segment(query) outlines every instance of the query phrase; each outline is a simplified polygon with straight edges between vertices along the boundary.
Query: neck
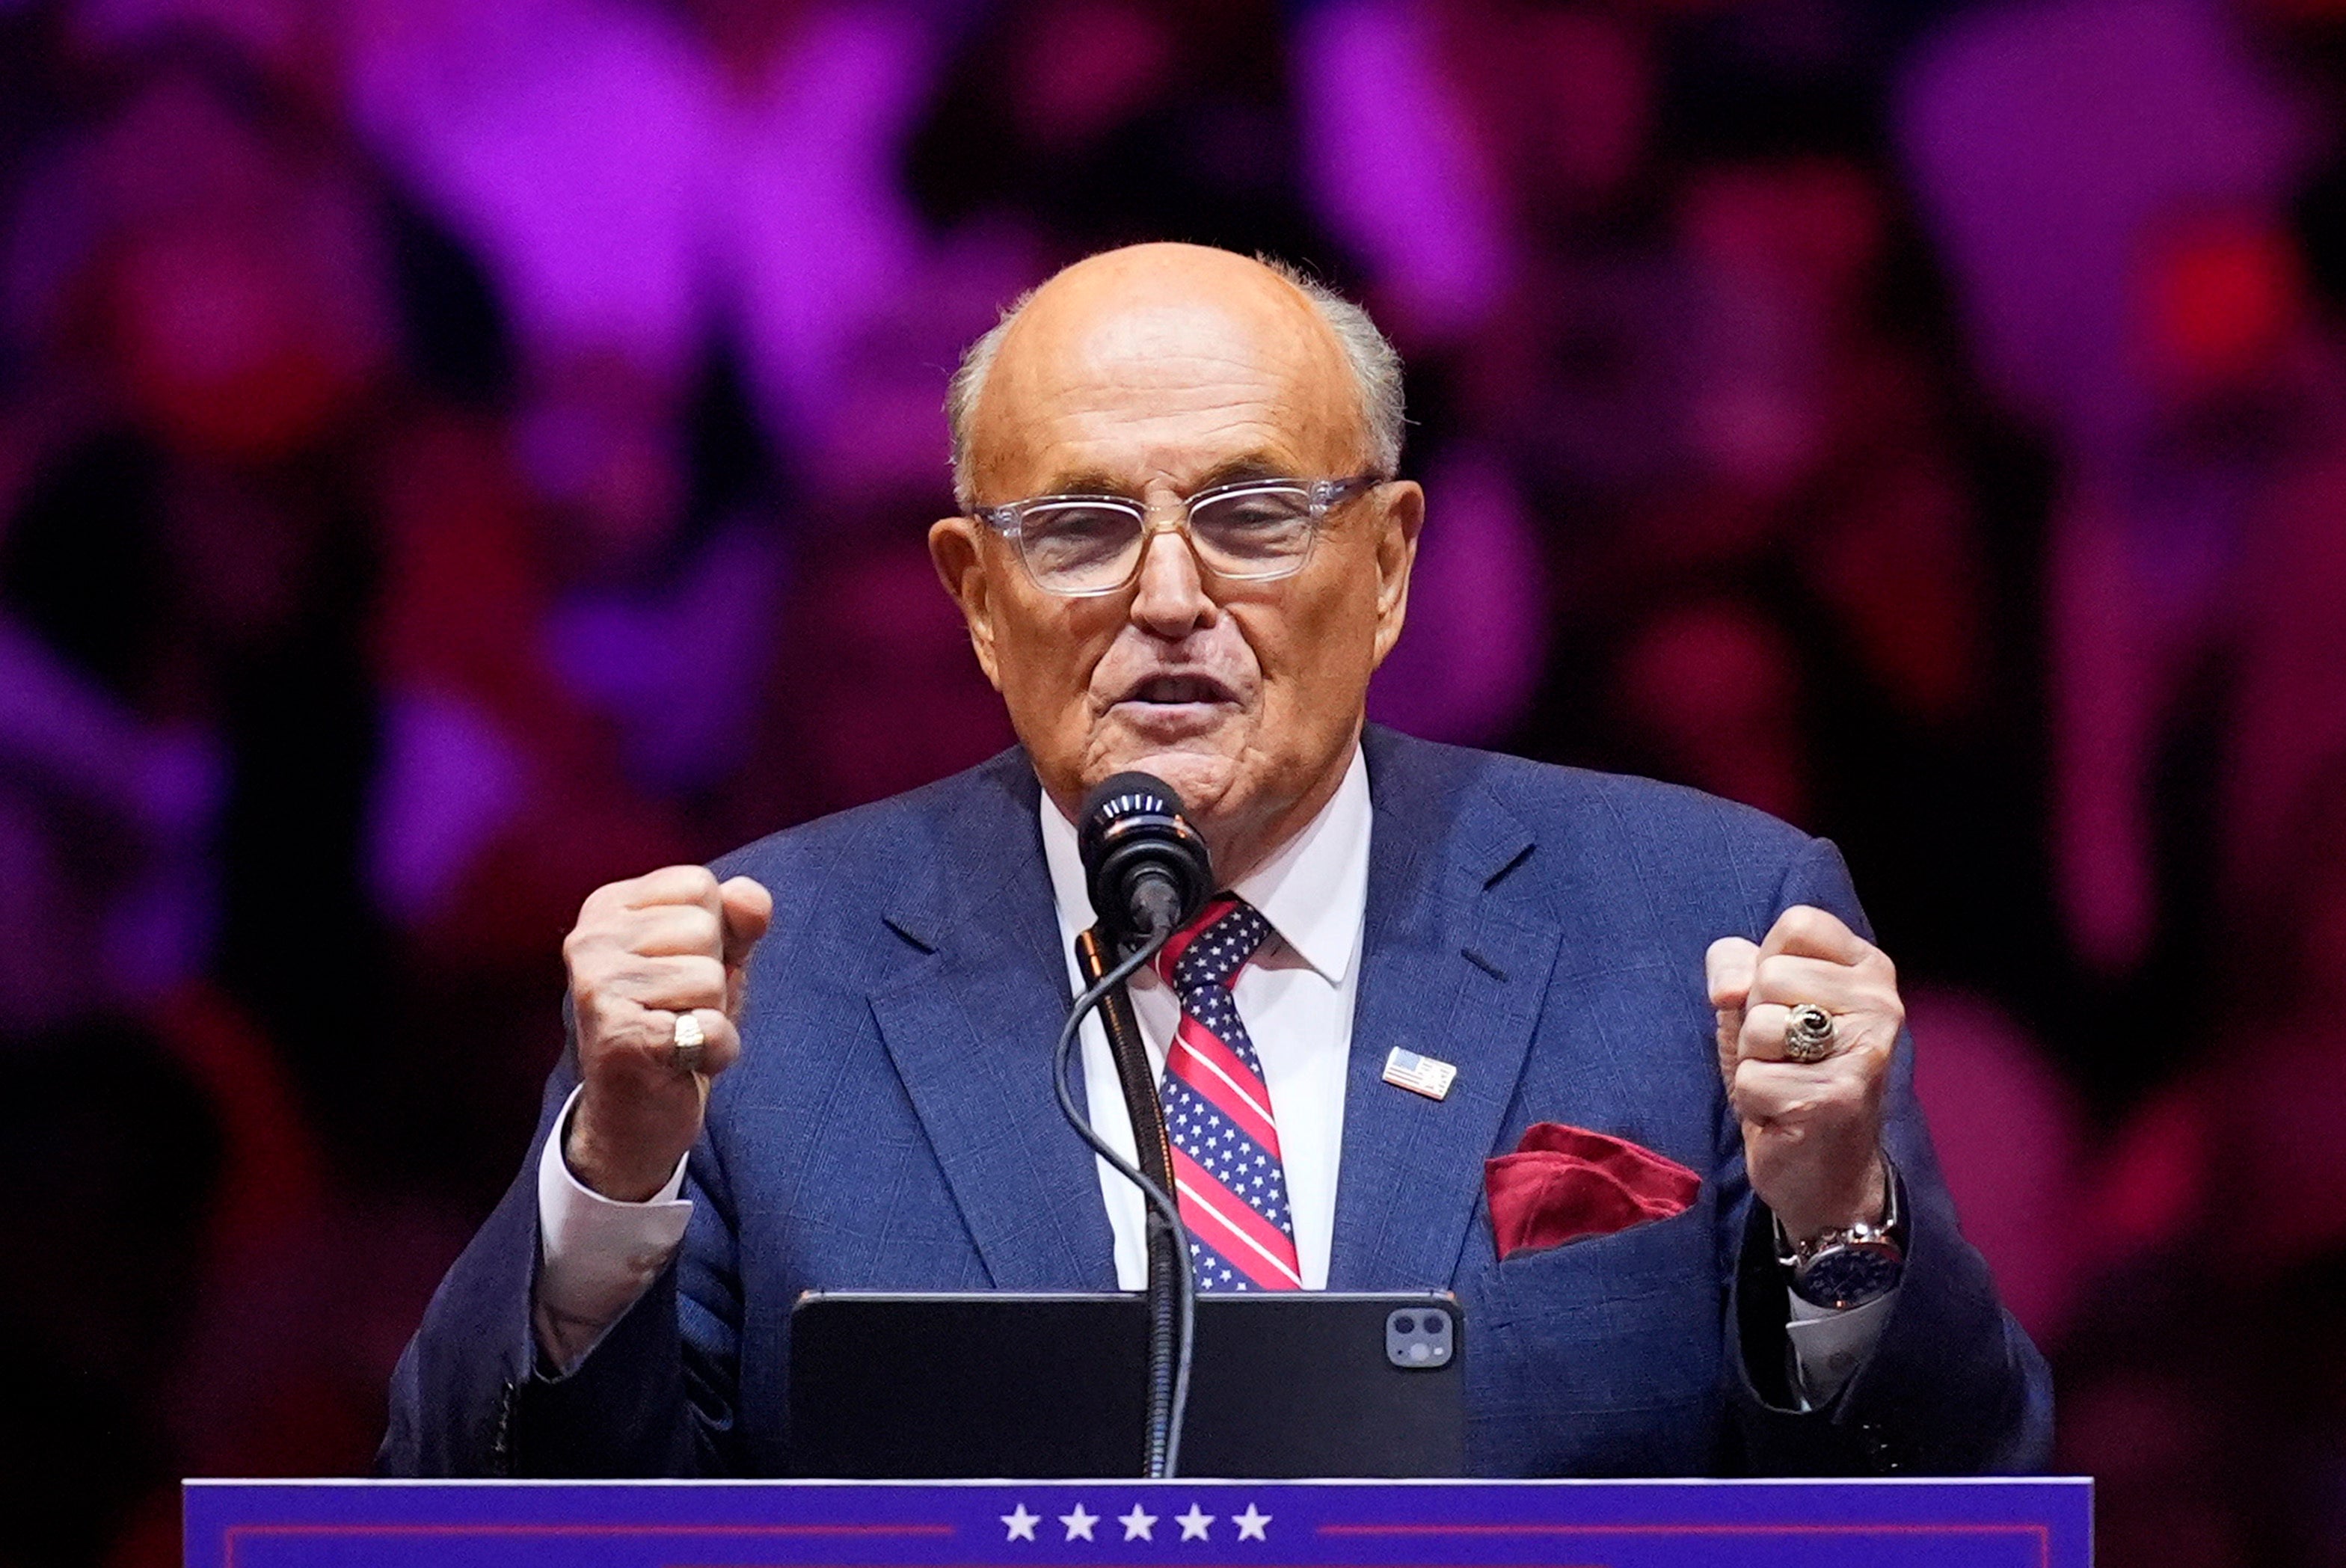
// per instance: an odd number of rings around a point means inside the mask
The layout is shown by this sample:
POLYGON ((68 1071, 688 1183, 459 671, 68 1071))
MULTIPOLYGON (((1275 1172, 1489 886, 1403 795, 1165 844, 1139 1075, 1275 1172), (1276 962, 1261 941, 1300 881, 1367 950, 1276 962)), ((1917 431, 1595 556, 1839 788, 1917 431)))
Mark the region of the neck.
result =
POLYGON ((1309 791, 1259 820, 1226 825, 1198 824, 1212 856, 1215 876, 1219 887, 1229 888, 1266 863, 1308 826, 1325 809, 1341 785, 1359 744, 1357 728, 1352 745, 1343 749, 1334 763, 1309 791))

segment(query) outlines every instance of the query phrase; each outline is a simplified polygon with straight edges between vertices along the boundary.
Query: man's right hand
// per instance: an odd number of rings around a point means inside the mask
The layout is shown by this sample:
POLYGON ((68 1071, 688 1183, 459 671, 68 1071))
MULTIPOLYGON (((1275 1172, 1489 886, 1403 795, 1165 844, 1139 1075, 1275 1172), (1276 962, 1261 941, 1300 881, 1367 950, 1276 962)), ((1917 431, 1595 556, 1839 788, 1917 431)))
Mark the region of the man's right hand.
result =
POLYGON ((738 1021, 750 950, 770 924, 773 900, 764 887, 744 876, 722 883, 702 866, 678 866, 602 887, 589 896, 563 947, 575 1016, 582 1089, 563 1153, 570 1170, 587 1187, 617 1201, 643 1202, 658 1195, 699 1133, 710 1080, 739 1057, 738 1021), (696 1072, 680 1071, 674 1044, 677 1018, 693 1011, 705 1040, 696 1072))

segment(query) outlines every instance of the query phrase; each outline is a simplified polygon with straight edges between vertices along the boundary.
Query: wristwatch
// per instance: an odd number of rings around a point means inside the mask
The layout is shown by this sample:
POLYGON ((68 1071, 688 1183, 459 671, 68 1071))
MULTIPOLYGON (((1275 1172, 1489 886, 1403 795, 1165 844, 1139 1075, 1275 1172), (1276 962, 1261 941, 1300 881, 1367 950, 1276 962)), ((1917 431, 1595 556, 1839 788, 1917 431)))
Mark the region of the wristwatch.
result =
POLYGON ((1884 1156, 1885 1190, 1884 1213, 1879 1224, 1862 1222, 1848 1227, 1829 1228, 1814 1237, 1795 1242, 1787 1234, 1780 1218, 1773 1222, 1778 1261, 1789 1271, 1791 1291, 1810 1305, 1839 1310, 1861 1306, 1885 1296, 1899 1284, 1904 1265, 1898 1173, 1884 1156))

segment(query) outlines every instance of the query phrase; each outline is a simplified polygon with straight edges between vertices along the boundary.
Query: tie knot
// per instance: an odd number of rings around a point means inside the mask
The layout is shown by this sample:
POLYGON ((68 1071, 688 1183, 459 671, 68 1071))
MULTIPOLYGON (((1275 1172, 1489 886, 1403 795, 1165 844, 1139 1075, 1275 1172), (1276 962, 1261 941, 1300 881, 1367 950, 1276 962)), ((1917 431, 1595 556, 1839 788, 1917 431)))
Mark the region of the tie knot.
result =
POLYGON ((1204 987, 1228 984, 1270 935, 1270 924, 1254 907, 1232 894, 1222 893, 1210 900, 1199 914, 1169 939, 1154 962, 1158 974, 1178 993, 1186 994, 1204 987))

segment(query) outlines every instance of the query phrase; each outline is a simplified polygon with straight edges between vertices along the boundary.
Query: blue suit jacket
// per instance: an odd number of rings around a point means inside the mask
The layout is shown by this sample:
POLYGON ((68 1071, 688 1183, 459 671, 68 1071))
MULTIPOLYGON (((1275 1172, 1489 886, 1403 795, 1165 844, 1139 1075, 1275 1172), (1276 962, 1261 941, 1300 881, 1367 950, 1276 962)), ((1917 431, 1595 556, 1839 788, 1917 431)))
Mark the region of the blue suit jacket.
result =
MULTIPOLYGON (((1788 904, 1818 904, 1865 929, 1838 851, 1761 814, 1680 789, 1432 745, 1372 728, 1364 741, 1374 811, 1367 911, 1329 1283, 1335 1289, 1450 1288, 1467 1311, 1471 1464, 1494 1476, 2031 1471, 2046 1461, 2051 1423, 2046 1371, 1957 1228, 1912 1090, 1911 1045, 1902 1042, 1889 1099, 1889 1148, 1904 1177, 1911 1243, 1905 1282, 1872 1359, 1829 1410, 1798 1413, 1786 1391, 1783 1291, 1717 1069, 1703 961, 1708 942, 1730 932, 1758 939, 1788 904), (1485 1201, 1482 1165, 1537 1121, 1561 1121, 1634 1139, 1706 1175, 1696 1206, 1678 1217, 1501 1262, 1485 1201), (1382 1085, 1380 1066, 1396 1044, 1456 1064, 1456 1084, 1439 1103, 1382 1085)), ((791 1468, 786 1392, 790 1304, 808 1288, 1115 1289, 1110 1236, 1092 1158, 1060 1120, 1048 1085, 1048 1049, 1069 1002, 1029 762, 1016 750, 917 792, 767 838, 720 864, 774 891, 778 915, 752 965, 741 1062, 718 1082, 686 1189, 698 1205, 678 1258, 570 1379, 537 1379, 530 1324, 538 1143, 504 1201, 445 1279, 396 1372, 381 1469, 398 1474, 769 1474, 791 1468)), ((576 1079, 568 1052, 547 1085, 539 1144, 576 1079)))

